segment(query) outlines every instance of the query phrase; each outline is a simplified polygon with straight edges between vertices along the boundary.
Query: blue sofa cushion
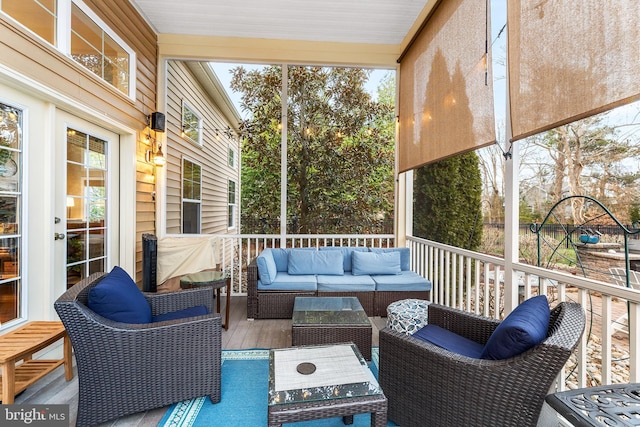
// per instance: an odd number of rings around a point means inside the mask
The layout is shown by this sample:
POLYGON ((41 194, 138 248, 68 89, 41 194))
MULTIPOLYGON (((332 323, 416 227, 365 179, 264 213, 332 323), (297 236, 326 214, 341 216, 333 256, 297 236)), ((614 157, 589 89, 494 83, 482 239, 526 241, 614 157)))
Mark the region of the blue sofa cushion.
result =
POLYGON ((429 342, 437 346, 458 354, 473 358, 479 359, 483 350, 483 345, 474 341, 454 333, 448 330, 432 324, 427 324, 411 336, 421 340, 429 342))
POLYGON ((371 252, 352 252, 352 275, 377 275, 386 274, 399 275, 401 272, 400 257, 400 253, 396 252, 381 253, 371 252))
POLYGON ((316 275, 290 275, 285 272, 278 272, 274 281, 270 285, 265 285, 259 280, 256 287, 261 290, 293 291, 308 291, 315 292, 317 289, 316 275))
POLYGON ((341 251, 343 255, 343 268, 344 272, 352 272, 352 253, 355 251, 363 252, 367 252, 369 248, 363 247, 320 247, 319 249, 320 251, 333 250, 341 251))
POLYGON ((150 323, 152 320, 152 314, 151 307, 138 287, 129 274, 120 267, 116 266, 106 275, 102 278, 98 284, 89 291, 87 304, 89 308, 98 314, 108 319, 122 323, 137 324, 150 323))
POLYGON ((372 275, 371 278, 376 282, 376 291, 427 291, 431 290, 432 286, 431 282, 420 275, 412 271, 401 271, 400 275, 372 275))
POLYGON ((152 317, 152 322, 158 322, 185 318, 198 316, 210 314, 207 306, 201 305, 184 309, 162 314, 158 315, 152 317))
POLYGON ((288 255, 291 249, 283 248, 270 248, 278 272, 282 271, 286 272, 288 267, 288 255))
POLYGON ((481 357, 485 359, 493 359, 498 360, 510 358, 522 353, 539 344, 546 338, 550 319, 550 310, 546 296, 540 295, 529 299, 517 306, 498 326, 491 335, 484 348, 481 357))
POLYGON ((288 267, 288 271, 289 275, 303 275, 312 274, 335 275, 344 275, 343 264, 343 257, 341 252, 333 251, 320 251, 298 250, 291 250, 289 254, 288 267))
POLYGON ((275 279, 276 275, 278 271, 273 255, 273 249, 268 248, 263 250, 256 260, 260 280, 264 285, 268 285, 272 283, 275 279))
POLYGON ((410 271, 410 248, 371 248, 370 251, 375 253, 379 253, 396 252, 400 253, 401 261, 401 271, 410 271))
POLYGON ((351 273, 346 273, 342 276, 328 275, 317 275, 317 282, 318 284, 317 291, 332 292, 344 291, 348 292, 355 291, 375 291, 375 283, 371 277, 367 275, 354 275, 351 273))

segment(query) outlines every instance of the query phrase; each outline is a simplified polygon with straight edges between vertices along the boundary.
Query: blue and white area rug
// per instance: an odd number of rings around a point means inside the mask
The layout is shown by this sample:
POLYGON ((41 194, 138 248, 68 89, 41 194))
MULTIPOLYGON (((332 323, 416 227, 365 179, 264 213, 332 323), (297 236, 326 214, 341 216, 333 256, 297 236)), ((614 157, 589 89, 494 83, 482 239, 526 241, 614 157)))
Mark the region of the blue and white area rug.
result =
MULTIPOLYGON (((202 427, 206 426, 227 427, 260 427, 267 426, 268 364, 269 350, 224 350, 222 354, 222 395, 221 402, 213 405, 208 397, 204 397, 182 402, 172 405, 158 425, 164 427, 202 427)), ((344 427, 342 417, 288 424, 286 426, 305 427, 344 427)), ((354 422, 353 427, 370 426, 370 414, 359 414, 354 416, 354 422)), ((373 348, 371 369, 377 378, 378 354, 378 348, 373 348)), ((397 426, 389 421, 388 426, 397 426)))

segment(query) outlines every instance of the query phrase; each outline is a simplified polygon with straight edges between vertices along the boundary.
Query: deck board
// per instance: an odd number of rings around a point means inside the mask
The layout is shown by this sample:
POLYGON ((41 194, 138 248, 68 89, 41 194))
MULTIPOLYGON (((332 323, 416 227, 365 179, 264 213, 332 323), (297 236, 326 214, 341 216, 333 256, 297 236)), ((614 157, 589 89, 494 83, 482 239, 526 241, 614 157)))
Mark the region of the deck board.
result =
MULTIPOLYGON (((226 350, 233 349, 272 348, 281 348, 291 346, 291 319, 267 319, 247 320, 246 313, 246 297, 232 297, 230 317, 230 325, 228 330, 222 330, 222 348, 226 350)), ((78 400, 78 389, 77 370, 74 363, 74 380, 66 382, 64 378, 64 366, 59 367, 51 373, 27 389, 15 399, 15 404, 70 404, 70 427, 75 425, 78 400)), ((103 427, 125 426, 130 427, 155 427, 165 413, 167 408, 160 408, 146 412, 135 414, 99 425, 103 427)), ((378 335, 379 330, 385 326, 386 318, 371 317, 373 335, 372 340, 372 345, 377 346, 379 342, 378 335)))

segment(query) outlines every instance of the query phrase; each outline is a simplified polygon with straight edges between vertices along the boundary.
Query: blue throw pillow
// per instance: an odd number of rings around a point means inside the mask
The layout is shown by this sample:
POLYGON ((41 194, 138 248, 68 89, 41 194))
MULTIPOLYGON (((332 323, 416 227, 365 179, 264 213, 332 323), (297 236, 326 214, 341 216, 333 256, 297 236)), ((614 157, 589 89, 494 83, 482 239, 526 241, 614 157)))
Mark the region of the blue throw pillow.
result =
POLYGON ((277 273, 277 269, 275 261, 273 255, 273 250, 268 248, 263 250, 261 254, 257 257, 256 262, 257 264, 259 277, 262 284, 267 285, 271 284, 275 280, 277 273))
POLYGON ((550 318, 550 310, 546 296, 540 295, 529 299, 520 304, 501 322, 492 334, 484 347, 481 358, 498 360, 511 358, 518 355, 543 342, 547 335, 550 318))
POLYGON ((189 307, 184 309, 162 314, 153 317, 151 322, 158 322, 185 318, 198 316, 210 314, 207 307, 203 305, 199 306, 189 307))
POLYGON ((335 251, 313 251, 301 249, 302 250, 291 250, 289 254, 288 267, 288 275, 306 275, 310 274, 331 275, 344 275, 343 264, 343 257, 341 252, 335 251))
POLYGON ((352 252, 352 275, 394 275, 401 274, 401 257, 399 252, 352 252))
POLYGON ((411 256, 410 249, 405 247, 401 247, 399 248, 370 248, 370 252, 383 253, 392 252, 396 252, 400 254, 401 264, 401 271, 410 271, 410 264, 411 256))
POLYGON ((150 323, 152 319, 152 313, 151 308, 144 296, 128 273, 116 265, 112 271, 102 278, 98 284, 89 291, 88 300, 88 307, 98 314, 108 319, 119 322, 134 324, 150 323))

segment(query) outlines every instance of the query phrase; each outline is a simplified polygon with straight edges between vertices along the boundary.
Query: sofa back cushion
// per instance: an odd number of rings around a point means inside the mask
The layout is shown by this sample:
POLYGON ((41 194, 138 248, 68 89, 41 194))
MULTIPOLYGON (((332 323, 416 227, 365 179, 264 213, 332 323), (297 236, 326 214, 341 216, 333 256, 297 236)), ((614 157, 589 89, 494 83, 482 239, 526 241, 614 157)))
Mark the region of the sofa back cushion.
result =
POLYGON ((516 307, 496 328, 485 345, 481 358, 498 360, 511 358, 526 351, 543 342, 547 336, 550 318, 550 311, 546 295, 539 295, 525 301, 516 307))
POLYGON ((102 278, 98 284, 89 291, 87 305, 92 310, 96 313, 108 319, 119 322, 133 324, 151 323, 152 319, 152 313, 151 308, 144 296, 128 273, 116 265, 112 271, 102 278))
POLYGON ((287 248, 271 248, 270 250, 272 255, 278 272, 287 272, 288 268, 288 256, 291 249, 287 248))
POLYGON ((410 248, 371 248, 370 251, 376 253, 381 253, 396 252, 400 254, 400 259, 401 261, 400 266, 402 271, 410 271, 410 248))
POLYGON ((317 251, 292 249, 289 253, 288 266, 288 274, 293 275, 322 274, 323 275, 344 275, 343 264, 343 257, 341 252, 337 251, 317 251))
POLYGON ((341 251, 343 258, 343 268, 344 272, 352 272, 352 253, 355 251, 363 252, 367 252, 369 248, 363 247, 320 247, 319 250, 322 251, 341 251))
POLYGON ((352 252, 352 275, 374 275, 401 274, 401 258, 399 252, 352 252))
POLYGON ((268 285, 272 283, 275 279, 277 274, 277 267, 274 258, 273 253, 273 249, 268 248, 263 250, 256 260, 260 280, 264 285, 268 285))

